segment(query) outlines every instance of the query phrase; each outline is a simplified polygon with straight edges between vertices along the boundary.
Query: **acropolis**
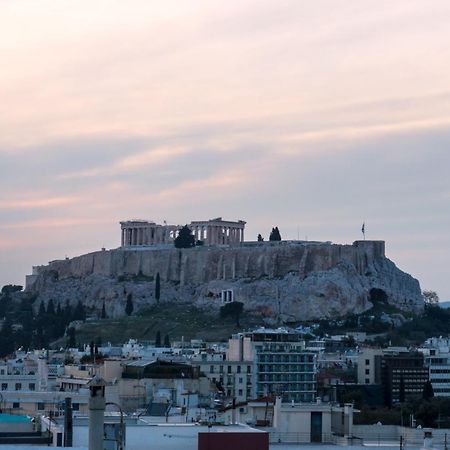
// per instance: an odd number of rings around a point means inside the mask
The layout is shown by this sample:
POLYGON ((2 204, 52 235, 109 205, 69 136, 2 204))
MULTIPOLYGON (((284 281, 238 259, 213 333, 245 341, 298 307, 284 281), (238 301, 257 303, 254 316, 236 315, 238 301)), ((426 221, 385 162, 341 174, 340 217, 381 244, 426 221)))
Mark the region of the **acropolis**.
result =
MULTIPOLYGON (((121 247, 150 246, 150 245, 167 244, 173 243, 179 231, 183 227, 179 225, 159 224, 146 220, 131 220, 120 222, 121 228, 121 247)), ((234 221, 227 221, 219 217, 205 221, 192 221, 188 226, 192 231, 196 241, 201 241, 205 245, 232 245, 239 244, 244 241, 244 231, 246 222, 242 220, 234 221)))

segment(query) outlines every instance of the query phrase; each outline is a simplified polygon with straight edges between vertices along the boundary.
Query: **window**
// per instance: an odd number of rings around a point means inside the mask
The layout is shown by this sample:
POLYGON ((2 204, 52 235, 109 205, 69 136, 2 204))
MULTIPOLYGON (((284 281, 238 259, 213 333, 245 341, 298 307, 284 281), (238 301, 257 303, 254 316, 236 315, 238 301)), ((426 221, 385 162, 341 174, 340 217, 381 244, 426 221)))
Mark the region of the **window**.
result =
POLYGON ((234 301, 234 297, 233 290, 222 290, 221 293, 221 299, 222 303, 230 303, 234 301))
POLYGON ((238 395, 241 396, 243 395, 243 390, 241 389, 238 390, 238 395))
POLYGON ((2 391, 6 391, 8 388, 8 384, 6 383, 2 383, 1 385, 1 389, 2 391))
POLYGON ((45 409, 45 403, 41 402, 40 401, 37 405, 37 410, 42 411, 45 409))
POLYGON ((72 406, 73 411, 79 411, 79 403, 73 403, 72 406))
POLYGON ((366 378, 365 380, 365 384, 370 384, 370 379, 366 378))
POLYGON ((368 359, 365 360, 365 365, 370 365, 370 360, 368 359))
POLYGON ((5 370, 3 369, 1 369, 0 372, 1 375, 5 375, 5 370))
POLYGON ((365 374, 368 375, 370 374, 370 369, 365 369, 365 374))
POLYGON ((238 384, 242 384, 243 383, 243 379, 244 378, 240 377, 238 382, 240 383, 238 384))
POLYGON ((237 367, 237 373, 241 373, 241 367, 239 364, 237 367))
POLYGON ((228 366, 227 370, 228 374, 231 374, 231 366, 228 366))
POLYGON ((12 407, 13 409, 17 409, 20 408, 20 403, 18 402, 13 402, 12 407))
POLYGON ((251 367, 249 364, 247 367, 247 373, 251 373, 251 367))
POLYGON ((17 391, 22 389, 22 387, 21 383, 15 383, 15 390, 17 391))
POLYGON ((35 383, 29 383, 29 390, 31 391, 35 391, 35 383))
POLYGON ((210 373, 214 373, 214 367, 212 364, 210 367, 210 373))

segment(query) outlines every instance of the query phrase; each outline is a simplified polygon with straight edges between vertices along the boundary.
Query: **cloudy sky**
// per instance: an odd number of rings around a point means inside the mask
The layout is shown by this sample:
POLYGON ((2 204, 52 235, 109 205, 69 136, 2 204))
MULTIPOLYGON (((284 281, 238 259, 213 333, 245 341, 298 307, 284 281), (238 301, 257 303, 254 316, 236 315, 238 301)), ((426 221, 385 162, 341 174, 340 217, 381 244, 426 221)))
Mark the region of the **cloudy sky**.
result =
POLYGON ((361 223, 366 222, 367 239, 386 239, 388 257, 420 280, 423 288, 436 290, 442 299, 450 300, 450 107, 450 2, 446 0, 362 0, 241 0, 237 1, 188 0, 0 0, 0 284, 23 282, 32 265, 119 244, 119 219, 140 218, 180 223, 217 217, 248 220, 246 238, 250 240, 278 225, 283 237, 348 243, 361 237, 361 223))

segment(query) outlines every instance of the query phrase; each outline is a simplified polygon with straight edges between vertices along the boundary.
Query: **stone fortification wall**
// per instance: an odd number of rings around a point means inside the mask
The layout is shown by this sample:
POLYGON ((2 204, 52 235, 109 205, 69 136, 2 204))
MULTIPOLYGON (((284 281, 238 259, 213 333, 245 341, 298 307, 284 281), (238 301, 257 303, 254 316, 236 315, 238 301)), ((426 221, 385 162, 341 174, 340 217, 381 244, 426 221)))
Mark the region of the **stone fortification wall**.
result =
POLYGON ((280 242, 244 243, 238 246, 213 246, 179 250, 171 246, 134 249, 123 248, 86 254, 75 258, 52 262, 37 268, 37 273, 28 289, 35 292, 45 303, 51 298, 55 301, 82 301, 93 311, 100 311, 104 301, 110 314, 117 316, 123 315, 127 296, 132 295, 136 311, 154 303, 154 281, 158 272, 161 279, 161 301, 191 302, 200 307, 218 309, 221 305, 221 291, 232 290, 235 300, 243 302, 246 310, 274 319, 277 323, 328 317, 343 316, 350 313, 360 313, 372 307, 374 290, 383 292, 388 302, 404 310, 420 310, 423 306, 420 285, 416 279, 398 269, 385 255, 384 241, 357 241, 350 245, 337 245, 329 243, 284 241, 280 242))
POLYGON ((47 266, 41 266, 40 271, 52 271, 57 273, 58 279, 85 277, 94 274, 110 277, 117 277, 131 275, 139 275, 154 277, 159 272, 162 280, 185 284, 199 284, 217 280, 229 280, 246 278, 257 279, 265 277, 279 278, 293 272, 303 279, 313 272, 329 270, 344 262, 352 264, 360 275, 364 274, 370 264, 385 257, 384 241, 357 241, 352 245, 339 245, 328 243, 290 242, 286 241, 273 243, 245 244, 238 246, 197 247, 192 249, 176 249, 172 246, 156 248, 128 249, 120 249, 94 252, 70 259, 54 261, 47 266))

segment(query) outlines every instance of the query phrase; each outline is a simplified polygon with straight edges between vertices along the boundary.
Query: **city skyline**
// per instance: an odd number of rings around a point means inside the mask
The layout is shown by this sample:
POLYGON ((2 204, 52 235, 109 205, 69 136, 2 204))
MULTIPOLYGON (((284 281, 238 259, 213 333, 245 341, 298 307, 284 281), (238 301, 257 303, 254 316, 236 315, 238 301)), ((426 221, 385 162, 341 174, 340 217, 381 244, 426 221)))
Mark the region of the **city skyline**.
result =
POLYGON ((308 5, 295 1, 274 2, 250 0, 223 4, 200 1, 77 2, 24 0, 0 3, 0 53, 3 59, 0 80, 0 171, 2 186, 0 197, 0 284, 22 283, 33 265, 120 245, 120 220, 139 218, 179 224, 219 217, 247 220, 245 240, 255 240, 259 232, 267 239, 272 227, 278 226, 283 239, 306 239, 349 243, 362 238, 361 227, 364 221, 367 239, 385 239, 387 256, 421 282, 422 289, 436 290, 442 300, 450 300, 450 284, 446 275, 450 260, 450 182, 448 178, 450 133, 450 33, 446 19, 450 12, 449 2, 400 1, 396 2, 318 1, 308 5))

